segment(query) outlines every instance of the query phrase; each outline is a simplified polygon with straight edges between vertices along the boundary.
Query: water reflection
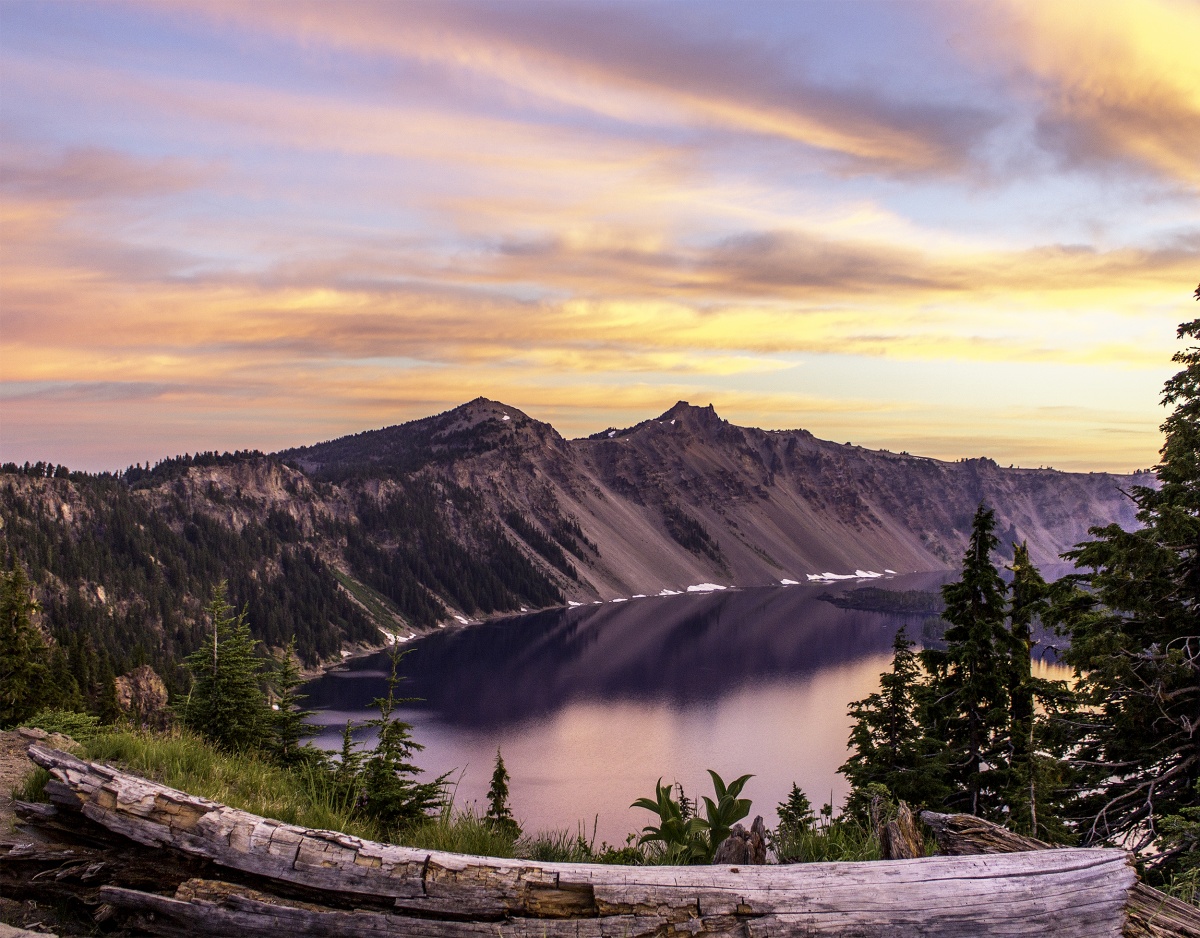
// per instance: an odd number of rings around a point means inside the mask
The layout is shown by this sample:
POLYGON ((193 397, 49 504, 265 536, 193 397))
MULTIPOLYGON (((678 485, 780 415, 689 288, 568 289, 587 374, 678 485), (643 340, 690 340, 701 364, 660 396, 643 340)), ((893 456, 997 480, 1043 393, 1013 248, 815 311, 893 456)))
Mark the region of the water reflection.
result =
MULTIPOLYGON (((657 598, 540 613, 437 634, 417 642, 404 664, 406 693, 423 699, 401 710, 426 748, 417 761, 431 773, 460 769, 459 802, 484 801, 496 748, 501 746, 510 773, 513 809, 528 829, 586 826, 589 836, 597 813, 599 837, 616 843, 646 822, 645 812, 628 809, 634 798, 651 794, 657 777, 681 781, 693 796, 708 792, 707 767, 729 778, 752 771, 746 793, 772 824, 774 807, 796 781, 816 804, 845 797, 846 785, 836 769, 845 759, 849 724, 845 706, 877 689, 878 674, 889 665, 891 640, 902 623, 917 638, 922 620, 843 610, 815 598, 829 586, 803 586, 657 598)), ((363 719, 386 679, 386 657, 375 656, 350 662, 345 670, 327 674, 305 688, 323 731, 317 743, 336 749, 345 719, 363 719)), ((936 589, 944 575, 901 576, 886 585, 898 589, 936 589)))

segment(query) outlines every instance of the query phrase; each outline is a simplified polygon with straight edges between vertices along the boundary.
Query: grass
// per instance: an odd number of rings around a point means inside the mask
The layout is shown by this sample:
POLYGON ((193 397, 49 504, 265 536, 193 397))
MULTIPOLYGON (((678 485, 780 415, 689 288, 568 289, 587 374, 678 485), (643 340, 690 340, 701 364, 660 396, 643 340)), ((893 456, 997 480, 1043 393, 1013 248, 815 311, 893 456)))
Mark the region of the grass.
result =
MULTIPOLYGON (((513 839, 494 829, 472 806, 461 810, 450 801, 438 815, 394 838, 371 820, 355 815, 353 801, 337 789, 328 771, 319 766, 306 764, 284 768, 254 753, 228 754, 216 748, 194 732, 179 728, 158 732, 103 727, 80 744, 79 755, 90 760, 118 765, 131 773, 151 778, 171 787, 256 814, 306 828, 336 830, 373 840, 391 841, 423 849, 478 855, 566 862, 642 862, 640 851, 616 850, 604 845, 596 852, 581 832, 551 831, 513 839)), ((46 800, 42 789, 51 776, 38 767, 13 794, 22 801, 46 800)))
MULTIPOLYGON (((473 805, 459 809, 450 800, 439 814, 393 838, 374 822, 355 813, 351 797, 339 790, 328 770, 316 764, 284 768, 255 753, 230 754, 217 749, 195 733, 179 728, 156 732, 102 726, 80 743, 80 755, 86 759, 114 764, 177 789, 253 813, 306 828, 336 830, 372 840, 391 841, 418 848, 474 855, 530 859, 547 862, 587 862, 646 865, 662 861, 652 848, 629 845, 617 849, 603 842, 598 849, 584 831, 544 831, 515 838, 493 828, 473 805)), ((823 820, 808 830, 775 839, 773 846, 782 863, 874 860, 880 857, 879 841, 867 828, 847 819, 823 820)), ((45 800, 42 791, 50 773, 37 768, 13 794, 24 801, 45 800)))
POLYGON ((334 576, 349 593, 364 606, 377 624, 393 632, 399 627, 407 627, 407 620, 394 603, 382 594, 339 570, 333 568, 334 576))

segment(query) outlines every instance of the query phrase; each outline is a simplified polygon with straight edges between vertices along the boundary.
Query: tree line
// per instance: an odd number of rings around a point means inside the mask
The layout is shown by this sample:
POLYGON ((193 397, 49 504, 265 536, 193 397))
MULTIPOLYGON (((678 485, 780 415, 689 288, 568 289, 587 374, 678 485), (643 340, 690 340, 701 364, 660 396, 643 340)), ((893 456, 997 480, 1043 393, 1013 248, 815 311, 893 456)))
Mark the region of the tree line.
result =
MULTIPOLYGON (((1192 345, 1173 357, 1183 368, 1166 383, 1161 401, 1174 409, 1161 427, 1165 438, 1154 486, 1138 486, 1128 493, 1138 506, 1139 528, 1129 532, 1115 524, 1091 529, 1092 538, 1067 554, 1077 572, 1047 585, 1030 561, 1025 544, 1014 544, 1009 583, 994 558, 998 548, 993 511, 982 504, 977 512, 959 580, 943 588, 944 646, 917 652, 902 630, 894 640, 892 669, 882 675, 880 691, 852 704, 851 756, 841 769, 854 786, 847 810, 861 812, 870 796, 881 793, 925 808, 974 813, 1023 833, 1059 843, 1118 844, 1135 851, 1153 879, 1200 879, 1200 349, 1192 345), (1075 674, 1072 682, 1043 680, 1031 674, 1030 629, 1037 619, 1070 639, 1061 657, 1075 674)), ((1179 326, 1180 339, 1200 339, 1200 318, 1179 326)))

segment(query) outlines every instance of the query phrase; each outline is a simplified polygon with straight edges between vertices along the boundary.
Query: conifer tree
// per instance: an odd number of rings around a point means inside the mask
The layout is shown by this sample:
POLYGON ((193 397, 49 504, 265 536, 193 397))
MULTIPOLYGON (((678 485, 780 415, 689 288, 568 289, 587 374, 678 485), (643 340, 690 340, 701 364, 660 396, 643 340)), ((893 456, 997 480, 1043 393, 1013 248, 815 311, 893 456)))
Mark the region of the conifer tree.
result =
POLYGON ((414 754, 425 748, 411 737, 412 725, 395 717, 396 706, 407 701, 395 695, 402 678, 399 673, 400 662, 411 651, 401 651, 397 645, 391 652, 391 671, 385 696, 374 701, 381 715, 363 724, 375 729, 378 735, 375 747, 365 758, 361 772, 363 810, 392 831, 402 830, 418 823, 443 801, 446 774, 431 782, 417 782, 416 777, 423 771, 411 761, 414 754))
MULTIPOLYGON (((1091 718, 1080 732, 1074 762, 1083 773, 1077 806, 1084 843, 1119 842, 1137 850, 1159 846, 1159 820, 1166 815, 1183 816, 1199 805, 1200 749, 1196 743, 1200 714, 1200 347, 1193 345, 1173 356, 1184 367, 1165 383, 1162 403, 1175 409, 1162 425, 1165 439, 1156 471, 1158 485, 1133 488, 1141 528, 1128 532, 1115 525, 1091 529, 1096 539, 1081 545, 1068 555, 1083 572, 1069 587, 1056 591, 1055 613, 1072 638, 1066 657, 1079 676, 1078 690, 1091 718)), ((1185 846, 1174 843, 1148 852, 1145 863, 1152 868, 1168 868, 1185 846)), ((1199 318, 1178 327, 1179 338, 1200 339, 1199 318)))
POLYGON ((948 754, 946 778, 952 789, 947 804, 980 816, 1000 817, 1004 783, 1000 745, 1004 742, 1009 716, 1009 677, 1010 636, 1006 627, 1006 588, 999 572, 990 557, 997 545, 994 511, 981 504, 976 512, 960 580, 942 587, 946 608, 944 617, 952 626, 945 631, 946 650, 926 649, 920 657, 930 675, 927 727, 929 735, 945 742, 948 754))
POLYGON ((508 785, 509 777, 499 748, 498 747, 495 764, 487 797, 489 804, 486 814, 487 823, 495 829, 514 838, 519 837, 521 829, 513 817, 508 804, 509 789, 508 785))
MULTIPOLYGON (((870 784, 884 785, 892 796, 914 805, 940 806, 948 792, 944 780, 943 748, 936 738, 926 734, 923 724, 923 701, 927 694, 919 660, 903 626, 894 637, 892 669, 880 675, 880 691, 850 704, 849 713, 855 720, 848 743, 853 753, 839 771, 847 777, 855 792, 866 791, 870 784)), ((860 807, 853 795, 847 810, 854 814, 860 807)))
POLYGON ((270 740, 272 717, 260 684, 264 662, 255 655, 256 641, 251 637, 245 611, 235 615, 227 600, 225 583, 221 582, 215 589, 206 610, 211 626, 211 636, 184 661, 193 679, 192 690, 184 702, 181 715, 183 722, 226 749, 237 751, 263 747, 270 740))
POLYGON ((777 806, 777 814, 779 818, 778 832, 781 837, 794 837, 810 829, 815 820, 810 801, 804 791, 800 789, 794 782, 786 800, 777 806))
POLYGON ((10 557, 10 568, 0 574, 0 728, 17 725, 43 708, 51 698, 50 649, 31 617, 38 609, 29 581, 21 565, 10 557))
POLYGON ((278 660, 276 670, 272 677, 272 685, 275 697, 272 714, 272 742, 271 747, 276 759, 283 764, 293 764, 304 760, 306 751, 315 754, 315 750, 301 745, 302 740, 317 733, 317 729, 304 721, 315 712, 302 709, 299 703, 308 697, 297 692, 302 679, 296 660, 296 642, 293 636, 278 660))

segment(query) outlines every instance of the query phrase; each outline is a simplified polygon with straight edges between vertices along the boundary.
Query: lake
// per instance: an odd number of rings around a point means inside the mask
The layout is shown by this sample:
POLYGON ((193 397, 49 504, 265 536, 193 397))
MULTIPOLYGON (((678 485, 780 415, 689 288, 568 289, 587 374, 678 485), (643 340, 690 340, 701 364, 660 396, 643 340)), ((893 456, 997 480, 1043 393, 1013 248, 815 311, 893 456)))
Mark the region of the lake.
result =
MULTIPOLYGON (((850 581, 645 598, 529 614, 439 632, 414 642, 403 664, 403 694, 420 699, 399 709, 425 750, 414 760, 432 776, 453 769, 459 806, 475 801, 482 811, 498 746, 510 774, 510 806, 526 830, 577 829, 617 845, 652 819, 648 812, 628 807, 639 796, 653 797, 656 779, 681 782, 691 798, 712 793, 706 769, 713 768, 728 781, 744 773, 754 773, 743 794, 773 827, 776 807, 796 782, 816 806, 828 801, 840 806, 849 788, 837 769, 847 758, 848 704, 877 690, 879 674, 890 666, 892 640, 902 623, 919 639, 922 619, 840 609, 815 597, 861 585, 850 581)), ((305 686, 321 732, 315 743, 337 750, 345 721, 371 717, 371 700, 383 694, 389 666, 386 652, 350 661, 305 686)), ((891 589, 936 589, 952 573, 902 575, 873 583, 891 589)))

